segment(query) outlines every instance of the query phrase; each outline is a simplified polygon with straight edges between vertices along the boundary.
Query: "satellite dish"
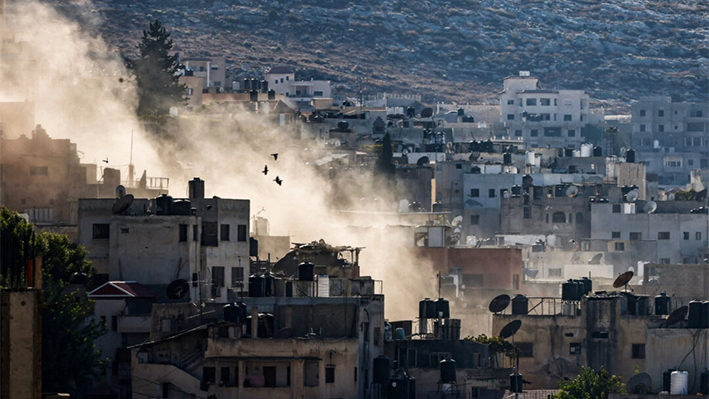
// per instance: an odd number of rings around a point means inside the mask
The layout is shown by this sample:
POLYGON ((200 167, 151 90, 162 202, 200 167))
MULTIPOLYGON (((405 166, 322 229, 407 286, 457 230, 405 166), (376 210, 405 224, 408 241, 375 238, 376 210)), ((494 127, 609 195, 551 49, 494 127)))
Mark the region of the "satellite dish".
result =
POLYGON ((117 198, 121 198, 126 195, 126 190, 124 186, 122 185, 118 185, 115 190, 115 193, 117 198))
POLYGON ((687 314, 689 309, 687 305, 681 307, 676 309, 670 314, 666 320, 666 325, 669 326, 673 325, 684 320, 687 314))
POLYGON ((189 292, 189 284, 186 280, 182 279, 177 279, 169 284, 166 290, 167 292, 167 296, 169 299, 176 300, 181 299, 186 296, 189 292))
POLYGON ((619 150, 620 154, 625 154, 626 152, 627 151, 625 147, 621 147, 619 150))
POLYGON ((653 201, 650 201, 646 203, 643 208, 644 213, 648 213, 649 214, 655 212, 657 208, 657 203, 653 201))
POLYGON ((600 262, 603 256, 603 253, 599 253, 595 255, 589 260, 588 264, 596 265, 600 264, 600 262))
POLYGON ((618 276, 614 282, 613 285, 614 288, 619 288, 625 286, 627 286, 628 283, 632 278, 634 274, 632 271, 627 271, 618 276))
POLYGON ((408 149, 403 149, 402 151, 402 155, 408 155, 409 151, 408 149))
POLYGON ((573 185, 567 188, 565 193, 567 197, 574 197, 578 194, 579 190, 577 186, 573 186, 573 185))
POLYGON ((425 107, 427 108, 422 109, 421 114, 420 113, 421 118, 428 118, 432 116, 433 114, 433 109, 429 107, 425 107))
POLYGON ((498 313, 504 311, 510 303, 510 296, 506 294, 503 294, 496 297, 490 302, 489 307, 490 312, 494 313, 498 313))
POLYGON ((500 337, 504 339, 508 338, 512 336, 518 331, 521 326, 522 322, 519 320, 514 320, 506 325, 502 328, 499 334, 500 337))
POLYGON ((626 385, 628 394, 647 394, 651 388, 652 379, 650 375, 644 372, 636 374, 628 380, 626 385))
POLYGON ((463 218, 463 217, 459 215, 454 218, 451 223, 453 226, 457 226, 462 222, 463 218))
POLYGON ((127 194, 117 200, 112 207, 112 214, 118 214, 122 213, 130 207, 134 200, 134 196, 131 194, 127 194))
POLYGON ((625 196, 626 201, 631 202, 632 202, 636 201, 639 197, 639 191, 636 189, 634 189, 627 193, 625 196))

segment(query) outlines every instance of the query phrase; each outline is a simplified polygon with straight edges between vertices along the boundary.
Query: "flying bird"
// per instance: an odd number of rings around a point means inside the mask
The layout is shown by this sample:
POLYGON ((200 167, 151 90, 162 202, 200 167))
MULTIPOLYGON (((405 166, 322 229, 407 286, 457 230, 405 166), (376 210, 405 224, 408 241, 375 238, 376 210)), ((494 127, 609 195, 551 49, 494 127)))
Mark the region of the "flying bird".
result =
POLYGON ((108 161, 109 163, 108 158, 107 158, 103 160, 104 163, 108 163, 108 161))
POLYGON ((280 176, 275 176, 277 177, 273 180, 280 186, 282 185, 282 180, 278 177, 280 176))
POLYGON ((267 165, 265 165, 264 170, 261 172, 265 175, 267 175, 268 171, 269 171, 267 165))
POLYGON ((279 153, 274 153, 270 155, 274 157, 274 160, 277 160, 278 154, 279 153))

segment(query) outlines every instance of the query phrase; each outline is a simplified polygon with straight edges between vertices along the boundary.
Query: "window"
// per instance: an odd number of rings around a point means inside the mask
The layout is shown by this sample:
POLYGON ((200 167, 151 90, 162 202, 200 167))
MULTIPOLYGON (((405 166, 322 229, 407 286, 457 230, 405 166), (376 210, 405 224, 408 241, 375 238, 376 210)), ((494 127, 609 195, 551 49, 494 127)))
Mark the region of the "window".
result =
POLYGON ((670 232, 658 232, 658 240, 669 240, 670 238, 670 232))
POLYGON ((523 208, 523 218, 526 219, 531 219, 531 207, 528 206, 523 208))
POLYGON ((182 242, 186 242, 187 240, 187 227, 189 227, 185 224, 180 224, 179 227, 179 241, 182 242))
POLYGON ((664 117, 664 110, 658 110, 658 117, 664 117))
POLYGON ((550 115, 549 113, 543 113, 539 115, 540 120, 543 121, 547 121, 551 120, 550 115))
POLYGON ((489 189, 489 198, 495 198, 496 194, 496 190, 494 189, 489 189))
POLYGON ((192 96, 193 94, 193 88, 187 88, 187 90, 186 95, 188 96, 192 96))
POLYGON ((228 367, 221 367, 220 374, 220 386, 228 386, 226 387, 232 386, 231 381, 230 368, 228 367))
POLYGON ((665 130, 664 126, 665 125, 662 124, 658 125, 658 131, 660 132, 664 132, 665 130))
POLYGON ((225 268, 220 266, 213 266, 212 269, 212 285, 215 287, 224 287, 225 273, 225 268))
POLYGON ((642 240, 642 233, 640 232, 630 232, 629 235, 629 240, 632 241, 638 241, 642 240))
POLYGON ((563 121, 572 121, 572 115, 568 114, 565 114, 564 117, 563 121))
POLYGON ((306 360, 304 363, 304 376, 303 378, 304 382, 304 386, 318 386, 318 370, 319 368, 318 361, 310 360, 306 360))
POLYGON ((559 127, 547 127, 545 128, 544 129, 544 136, 547 137, 561 137, 561 128, 559 127))
POLYGON ((456 164, 455 167, 457 169, 462 169, 462 164, 456 164))
POLYGON ((237 240, 240 242, 244 242, 247 241, 247 226, 245 225, 239 225, 237 226, 238 230, 237 234, 238 234, 237 240))
POLYGON ((193 232, 193 241, 198 241, 199 233, 199 229, 198 225, 193 225, 192 234, 193 232))
POLYGON ((289 79, 289 76, 286 76, 286 81, 290 80, 289 79))
POLYGON ((702 233, 700 232, 696 232, 695 235, 695 240, 701 240, 702 238, 702 233))
POLYGON ((217 227, 217 222, 202 222, 202 237, 201 241, 203 246, 208 247, 214 247, 218 246, 217 227))
POLYGON ((508 99, 507 102, 508 105, 514 105, 515 102, 514 99, 508 99))
POLYGON ((466 288, 471 287, 483 287, 484 285, 484 275, 482 274, 463 274, 462 283, 462 284, 466 286, 466 288))
POLYGON ((562 269, 560 268, 552 268, 548 269, 548 276, 551 277, 561 277, 562 275, 562 269))
POLYGON ((646 112, 644 109, 639 111, 639 116, 643 117, 646 116, 646 112))
POLYGON ((109 238, 110 230, 110 225, 108 224, 93 224, 93 233, 92 238, 95 239, 107 239, 109 238))
POLYGON ((475 198, 479 197, 479 189, 471 189, 470 192, 470 196, 475 198))
POLYGON ((243 276, 244 268, 242 267, 232 267, 231 270, 231 283, 232 287, 243 287, 243 286, 244 274, 243 276))
POLYGON ((221 224, 220 227, 220 240, 223 241, 230 241, 230 235, 229 237, 230 229, 230 225, 228 224, 221 224))
POLYGON ((314 97, 322 97, 324 95, 323 91, 314 91, 313 94, 314 97))
POLYGON ((556 212, 552 214, 552 223, 566 223, 566 215, 562 212, 556 212))
POLYGON ((575 137, 575 130, 573 129, 569 129, 568 132, 568 137, 575 137))
POLYGON ((621 236, 621 232, 617 231, 613 231, 612 233, 611 231, 611 238, 614 239, 619 239, 621 236))
POLYGON ((612 213, 620 213, 621 211, 621 205, 619 204, 613 204, 612 207, 612 213))
POLYGON ((579 355, 581 354, 582 344, 580 343, 570 343, 570 347, 569 347, 571 356, 572 355, 579 355))
POLYGON ((43 176, 47 176, 48 174, 48 167, 46 166, 30 166, 29 173, 32 176, 36 176, 40 175, 43 176))
POLYGON ((540 105, 543 106, 550 106, 551 103, 549 98, 541 98, 540 101, 540 105))
POLYGON ((326 366, 325 371, 325 383, 335 383, 335 366, 326 366))
POLYGON ((522 358, 526 357, 528 358, 533 357, 533 343, 531 342, 517 342, 519 343, 515 343, 515 345, 520 352, 519 357, 523 357, 522 358))
POLYGON ((689 240, 690 238, 690 233, 688 232, 683 232, 683 240, 689 240))
POLYGON ((659 261, 660 264, 670 264, 670 259, 668 258, 660 258, 659 261))
POLYGON ((636 359, 645 359, 645 344, 632 344, 632 349, 631 358, 636 359))
POLYGON ((514 120, 515 118, 514 119, 514 114, 507 114, 507 120, 514 120))
POLYGON ((208 384, 214 385, 216 381, 216 371, 215 367, 203 367, 202 374, 202 381, 208 384))
POLYGON ((522 130, 518 129, 516 129, 515 132, 515 136, 518 137, 522 137, 522 130))
POLYGON ((535 106, 537 105, 537 101, 536 98, 530 98, 526 99, 526 105, 529 106, 535 106))
POLYGON ((538 130, 536 129, 532 129, 530 132, 530 136, 533 137, 538 137, 538 130))
POLYGON ((614 250, 617 251, 624 251, 624 242, 616 242, 614 245, 614 250))
POLYGON ((640 132, 645 132, 646 130, 646 125, 644 124, 640 124, 639 127, 640 132))
POLYGON ((473 225, 479 225, 480 219, 480 215, 471 215, 470 218, 470 224, 473 225))

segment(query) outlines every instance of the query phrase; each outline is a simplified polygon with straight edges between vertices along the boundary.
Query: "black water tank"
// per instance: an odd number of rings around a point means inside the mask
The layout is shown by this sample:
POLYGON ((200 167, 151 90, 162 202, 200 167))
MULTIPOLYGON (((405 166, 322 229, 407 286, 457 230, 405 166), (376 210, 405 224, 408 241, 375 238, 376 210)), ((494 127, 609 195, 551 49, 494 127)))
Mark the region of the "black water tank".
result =
POLYGON ((582 293, 581 297, 583 297, 583 295, 586 295, 593 290, 593 284, 591 279, 587 277, 584 277, 580 280, 578 280, 582 286, 582 293))
POLYGON ((434 202, 431 208, 432 212, 441 212, 443 211, 443 207, 441 203, 437 202, 434 202))
POLYGON ((671 306, 671 298, 669 297, 664 292, 654 298, 655 315, 669 315, 671 306))
POLYGON ((510 392, 521 393, 523 392, 523 376, 518 373, 514 373, 510 375, 510 392))
POLYGON ((578 284, 575 280, 569 280, 565 283, 562 283, 562 300, 567 301, 575 301, 580 300, 578 293, 579 293, 578 284))
POLYGON ((700 382, 700 388, 699 392, 703 395, 709 395, 709 370, 706 370, 701 373, 700 382))
POLYGON ((511 189, 511 194, 514 198, 516 196, 518 197, 521 193, 521 186, 517 185, 513 185, 511 189))
POLYGON ((258 242, 257 238, 249 237, 249 256, 257 257, 259 253, 258 252, 258 242))
POLYGON ((241 90, 244 92, 248 92, 250 89, 250 82, 249 78, 244 78, 242 81, 242 82, 241 90))
POLYGON ((235 304, 228 304, 223 307, 224 316, 224 320, 228 322, 241 323, 241 313, 239 307, 235 304))
POLYGON ((258 274, 253 275, 249 276, 249 297, 264 297, 264 277, 258 274))
POLYGON ((275 280, 276 280, 275 276, 271 273, 267 272, 263 274, 264 284, 264 289, 263 296, 266 297, 270 297, 274 295, 275 289, 275 280))
MULTIPOLYGON (((268 338, 272 337, 274 331, 275 325, 275 318, 273 314, 269 313, 259 314, 261 320, 264 327, 264 332, 263 337, 268 338)), ((261 334, 258 336, 261 337, 261 334)))
POLYGON ((593 156, 596 157, 602 157, 602 148, 599 146, 594 146, 593 149, 593 156))
POLYGON ((258 100, 258 91, 254 89, 249 92, 249 101, 253 102, 257 102, 258 100))
POLYGON ((567 157, 573 157, 573 148, 565 148, 564 151, 564 156, 567 157))
POLYGON ((75 272, 72 276, 70 280, 70 284, 77 285, 81 285, 86 286, 88 282, 88 275, 85 273, 79 272, 75 272))
POLYGON ((450 318, 450 314, 449 301, 443 298, 439 298, 435 301, 436 317, 446 318, 450 318))
POLYGON ((198 177, 196 177, 188 182, 188 191, 190 199, 205 199, 205 182, 198 177))
POLYGON ((669 370, 663 372, 663 386, 662 390, 666 392, 670 392, 671 388, 671 372, 676 371, 676 367, 671 369, 667 369, 669 370))
POLYGON ((521 315, 528 314, 528 300, 526 296, 519 294, 512 299, 512 315, 521 315))
POLYGON ((275 91, 271 89, 272 90, 269 90, 267 94, 268 98, 268 100, 275 100, 275 91))
POLYGON ((268 93, 269 89, 268 85, 268 81, 264 80, 263 79, 260 83, 260 88, 262 93, 268 93))
POLYGON ((626 162, 629 163, 634 163, 635 161, 635 150, 631 149, 628 149, 626 152, 626 162))
POLYGON ((701 328, 709 328, 709 301, 705 301, 702 303, 701 320, 701 328))
POLYGON ((258 89, 258 80, 255 78, 251 78, 249 86, 249 90, 253 91, 257 91, 258 89))
POLYGON ((389 382, 390 368, 390 359, 387 357, 382 355, 377 357, 373 361, 373 382, 377 384, 386 384, 389 382))
POLYGON ((637 315, 642 315, 642 316, 650 314, 649 313, 649 296, 640 295, 636 297, 637 301, 636 303, 637 315))
POLYGON ((404 376, 396 376, 398 377, 393 377, 388 380, 387 390, 387 399, 407 399, 410 397, 409 386, 409 379, 404 376))
POLYGON ((428 298, 426 298, 419 302, 419 318, 424 319, 432 319, 437 317, 436 310, 436 305, 434 301, 428 298))
POLYGON ((702 319, 701 314, 703 306, 701 301, 694 300, 689 302, 688 307, 689 307, 688 316, 688 328, 701 328, 701 321, 702 319))
POLYGON ((172 207, 172 214, 175 215, 191 215, 192 205, 191 206, 191 201, 185 200, 180 200, 182 201, 177 201, 173 202, 172 207))
POLYGON ((637 315, 637 296, 634 296, 636 295, 625 292, 622 293, 625 294, 627 306, 627 314, 632 315, 637 315))
POLYGON ((512 154, 508 152, 503 154, 503 162, 505 165, 509 165, 512 164, 512 154))
POLYGON ((298 279, 301 281, 314 281, 314 264, 307 262, 301 262, 298 267, 298 279))
POLYGON ((155 215, 170 215, 172 211, 173 198, 167 194, 163 194, 155 199, 156 206, 155 215))
POLYGON ((454 359, 447 358, 439 362, 440 372, 440 379, 442 383, 456 382, 457 378, 456 377, 456 363, 454 359))

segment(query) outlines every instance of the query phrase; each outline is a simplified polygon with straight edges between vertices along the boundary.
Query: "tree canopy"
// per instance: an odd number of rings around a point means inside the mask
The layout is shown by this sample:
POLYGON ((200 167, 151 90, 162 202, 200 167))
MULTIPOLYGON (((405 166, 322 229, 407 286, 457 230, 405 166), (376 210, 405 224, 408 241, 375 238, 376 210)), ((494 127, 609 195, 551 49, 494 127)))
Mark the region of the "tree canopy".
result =
POLYGON ((17 288, 21 282, 25 281, 24 270, 26 259, 42 257, 42 388, 44 392, 68 392, 74 397, 84 397, 91 385, 90 380, 97 376, 100 357, 100 353, 95 346, 93 341, 103 333, 103 328, 93 317, 93 303, 87 299, 86 290, 70 285, 71 280, 75 273, 85 273, 90 279, 92 272, 91 264, 86 259, 87 251, 81 246, 72 245, 65 235, 48 233, 34 234, 33 225, 17 213, 2 207, 0 211, 0 240, 2 244, 2 276, 3 286, 7 288, 17 288))
POLYGON ((393 151, 390 137, 388 132, 383 137, 378 157, 375 164, 375 174, 383 177, 390 178, 394 177, 395 167, 392 161, 393 159, 393 151))
POLYGON ((611 375, 603 366, 598 373, 591 368, 583 366, 576 378, 572 379, 564 379, 559 381, 560 392, 552 396, 553 399, 608 399, 610 393, 625 393, 625 385, 620 376, 611 375))
POLYGON ((139 102, 137 111, 139 115, 163 115, 168 113, 170 107, 184 103, 184 96, 186 92, 186 87, 179 83, 179 64, 177 55, 169 55, 174 45, 169 33, 158 19, 149 24, 149 30, 143 30, 143 35, 137 46, 139 54, 137 59, 127 59, 127 65, 134 73, 138 88, 139 102))

